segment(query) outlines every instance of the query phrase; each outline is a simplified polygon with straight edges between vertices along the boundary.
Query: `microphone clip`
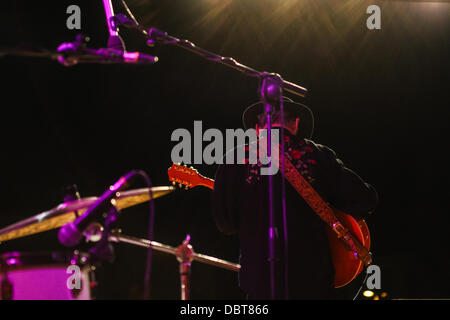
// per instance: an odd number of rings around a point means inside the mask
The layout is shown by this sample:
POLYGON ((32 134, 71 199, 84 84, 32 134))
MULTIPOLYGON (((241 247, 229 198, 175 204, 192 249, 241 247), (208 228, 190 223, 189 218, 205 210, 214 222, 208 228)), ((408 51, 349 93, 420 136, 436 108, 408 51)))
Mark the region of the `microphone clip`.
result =
POLYGON ((81 55, 87 47, 87 43, 91 40, 89 37, 82 34, 76 34, 75 41, 71 42, 63 43, 57 48, 57 52, 61 54, 57 59, 59 63, 65 66, 72 66, 78 63, 77 55, 81 55))
POLYGON ((115 260, 114 249, 112 245, 109 241, 109 239, 112 227, 117 220, 117 218, 120 212, 115 205, 113 200, 111 200, 111 204, 107 206, 109 207, 105 214, 106 214, 104 226, 101 235, 100 239, 95 246, 90 249, 89 252, 95 260, 106 261, 111 263, 115 260))

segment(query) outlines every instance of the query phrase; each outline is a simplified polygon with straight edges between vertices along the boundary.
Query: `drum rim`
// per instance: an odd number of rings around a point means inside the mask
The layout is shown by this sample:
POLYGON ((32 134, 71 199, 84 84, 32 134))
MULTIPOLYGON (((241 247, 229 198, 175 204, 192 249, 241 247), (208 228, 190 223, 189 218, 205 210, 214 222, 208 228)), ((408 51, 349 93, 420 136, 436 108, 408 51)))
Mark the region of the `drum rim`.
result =
POLYGON ((91 255, 85 252, 81 252, 77 250, 67 251, 28 251, 24 252, 20 251, 13 251, 0 254, 0 267, 6 267, 6 268, 26 266, 66 264, 79 265, 89 265, 91 262, 91 255))

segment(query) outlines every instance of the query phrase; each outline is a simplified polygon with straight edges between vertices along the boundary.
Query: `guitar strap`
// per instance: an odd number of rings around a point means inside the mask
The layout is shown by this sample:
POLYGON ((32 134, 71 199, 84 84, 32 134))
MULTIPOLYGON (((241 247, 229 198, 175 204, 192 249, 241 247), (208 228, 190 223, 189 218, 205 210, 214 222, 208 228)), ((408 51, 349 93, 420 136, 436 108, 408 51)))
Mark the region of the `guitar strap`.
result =
POLYGON ((303 197, 306 202, 321 219, 336 233, 338 238, 342 240, 346 247, 353 252, 354 256, 360 259, 366 266, 370 264, 372 260, 371 258, 371 254, 360 242, 357 238, 353 236, 349 230, 340 222, 334 213, 333 209, 328 205, 310 184, 298 171, 287 157, 286 155, 284 158, 284 169, 281 165, 282 172, 285 177, 298 193, 303 197))

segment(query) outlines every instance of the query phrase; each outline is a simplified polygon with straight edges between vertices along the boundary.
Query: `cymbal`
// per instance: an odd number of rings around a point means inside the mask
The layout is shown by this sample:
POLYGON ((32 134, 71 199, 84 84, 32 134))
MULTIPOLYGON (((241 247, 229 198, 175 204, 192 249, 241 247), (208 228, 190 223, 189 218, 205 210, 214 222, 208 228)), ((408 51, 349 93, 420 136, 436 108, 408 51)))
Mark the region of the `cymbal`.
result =
MULTIPOLYGON (((97 200, 97 197, 88 197, 77 200, 62 203, 54 208, 36 215, 27 219, 11 225, 0 230, 0 242, 14 239, 42 232, 58 228, 68 223, 73 221, 79 216, 91 205, 97 200)), ((141 188, 117 193, 115 200, 116 207, 120 210, 149 201, 150 199, 149 188, 141 188)), ((153 199, 159 198, 172 192, 177 188, 170 186, 152 187, 153 199)))

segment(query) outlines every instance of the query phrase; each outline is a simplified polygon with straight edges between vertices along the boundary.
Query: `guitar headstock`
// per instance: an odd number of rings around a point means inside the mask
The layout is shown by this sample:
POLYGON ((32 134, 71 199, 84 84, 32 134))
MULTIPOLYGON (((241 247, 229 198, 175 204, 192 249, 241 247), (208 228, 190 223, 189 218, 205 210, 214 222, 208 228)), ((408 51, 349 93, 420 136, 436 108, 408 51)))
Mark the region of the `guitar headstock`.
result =
POLYGON ((172 183, 174 185, 178 184, 180 187, 185 186, 186 189, 192 188, 198 185, 201 185, 204 178, 199 174, 197 170, 191 167, 187 167, 186 165, 176 164, 174 163, 168 170, 169 179, 172 183))

